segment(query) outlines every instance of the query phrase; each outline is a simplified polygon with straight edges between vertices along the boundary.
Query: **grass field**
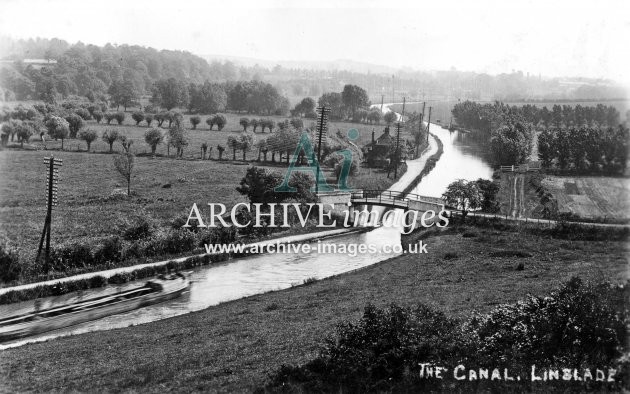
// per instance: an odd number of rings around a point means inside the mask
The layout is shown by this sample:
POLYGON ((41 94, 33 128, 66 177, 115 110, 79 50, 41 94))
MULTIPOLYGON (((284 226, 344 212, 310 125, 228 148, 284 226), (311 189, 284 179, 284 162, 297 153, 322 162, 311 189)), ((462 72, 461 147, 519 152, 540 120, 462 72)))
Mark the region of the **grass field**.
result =
POLYGON ((559 212, 569 212, 582 218, 593 219, 616 218, 621 219, 630 218, 630 201, 628 197, 630 193, 630 179, 626 178, 602 177, 580 177, 546 176, 542 183, 551 192, 558 202, 559 212))
POLYGON ((383 307, 393 302, 401 305, 428 304, 457 317, 468 317, 474 310, 486 312, 498 304, 513 302, 529 294, 543 295, 575 275, 591 280, 607 279, 622 282, 628 279, 628 242, 569 241, 538 236, 530 233, 504 232, 472 227, 448 232, 425 239, 429 253, 425 255, 406 255, 357 271, 287 290, 259 295, 219 305, 200 312, 143 325, 104 332, 96 332, 5 350, 0 358, 0 391, 12 392, 33 391, 182 391, 244 392, 261 385, 268 374, 283 364, 299 364, 313 358, 324 335, 332 332, 336 324, 349 319, 359 319, 367 302, 383 307), (510 255, 509 251, 518 251, 522 257, 495 257, 510 255), (520 262, 524 264, 524 270, 515 269, 520 262))
MULTIPOLYGON (((210 131, 204 122, 197 130, 188 130, 190 144, 181 160, 167 157, 165 144, 159 145, 156 159, 142 153, 151 152, 143 137, 147 126, 134 126, 129 113, 123 125, 99 125, 92 121, 87 124, 100 135, 107 129, 113 129, 133 140, 132 151, 138 154, 132 181, 132 199, 110 198, 115 189, 126 189, 126 183, 114 168, 108 145, 100 139, 92 143, 92 152, 88 153, 84 141, 66 140, 63 151, 59 150, 61 143, 53 141, 47 143, 48 150, 41 150, 41 142, 34 139, 23 150, 14 145, 0 152, 0 240, 7 240, 10 245, 19 247, 21 255, 30 260, 35 255, 45 216, 45 170, 41 159, 51 153, 64 161, 59 189, 59 205, 53 213, 53 245, 71 241, 93 241, 107 236, 120 234, 122 228, 139 216, 151 217, 159 227, 166 227, 174 217, 187 215, 192 203, 205 204, 209 202, 225 203, 228 207, 245 199, 234 190, 250 165, 266 165, 262 163, 240 161, 242 155, 237 151, 237 161, 231 161, 233 152, 226 150, 223 161, 211 160, 199 161, 201 144, 205 142, 214 147, 212 158, 218 159, 216 144, 227 146, 227 138, 244 133, 238 123, 239 115, 227 114, 228 123, 223 131, 210 131)), ((353 188, 385 189, 396 181, 388 178, 383 170, 359 167, 359 174, 350 177, 349 184, 353 188)), ((339 122, 331 124, 331 138, 335 144, 345 142, 336 136, 336 132, 352 127, 360 129, 360 139, 354 143, 359 147, 371 139, 371 126, 339 122)), ((271 170, 284 174, 286 164, 268 164, 271 170)), ((254 138, 265 138, 271 134, 258 131, 254 138)), ((324 168, 327 178, 334 178, 331 168, 324 168)), ((257 159, 256 151, 249 153, 248 160, 257 159)), ((115 143, 114 152, 122 150, 120 143, 115 143)), ((188 129, 190 116, 185 115, 185 124, 188 129)), ((274 117, 276 122, 284 118, 274 117)), ((357 147, 350 146, 355 152, 357 147)))

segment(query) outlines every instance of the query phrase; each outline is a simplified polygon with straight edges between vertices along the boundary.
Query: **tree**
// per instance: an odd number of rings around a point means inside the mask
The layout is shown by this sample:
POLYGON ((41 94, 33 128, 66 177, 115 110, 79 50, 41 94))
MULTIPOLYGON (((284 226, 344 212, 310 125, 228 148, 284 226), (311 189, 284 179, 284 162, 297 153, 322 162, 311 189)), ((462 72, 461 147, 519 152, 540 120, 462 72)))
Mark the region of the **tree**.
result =
POLYGON ((153 88, 153 93, 151 101, 153 103, 161 106, 170 111, 172 109, 176 107, 186 107, 189 100, 188 88, 182 80, 178 80, 174 78, 169 78, 156 81, 153 88))
POLYGON ((341 93, 333 92, 328 93, 324 93, 318 100, 318 106, 325 106, 331 109, 330 116, 332 120, 338 120, 343 118, 343 102, 341 93))
POLYGON ((142 112, 138 111, 137 111, 132 114, 132 119, 136 122, 136 126, 138 126, 145 118, 144 114, 142 112))
POLYGON ((195 130, 197 126, 201 121, 201 118, 198 116, 194 116, 190 117, 190 122, 192 125, 193 130, 195 130))
POLYGON ((107 124, 110 125, 112 120, 116 119, 115 118, 115 115, 112 113, 106 112, 108 113, 104 113, 104 117, 106 121, 107 124))
POLYGON ((241 135, 239 143, 243 156, 243 161, 246 161, 246 153, 251 150, 251 149, 253 145, 253 140, 252 136, 248 134, 243 134, 245 135, 241 135))
POLYGON ((60 117, 56 116, 52 116, 46 121, 45 125, 48 131, 49 136, 55 139, 61 139, 62 143, 61 149, 63 150, 64 140, 70 134, 69 124, 66 120, 60 117))
POLYGON ((495 162, 499 165, 507 165, 520 164, 526 162, 531 154, 533 135, 530 125, 518 121, 514 123, 509 122, 492 132, 490 142, 491 148, 495 162))
POLYGON ((228 139, 227 143, 228 147, 232 149, 233 151, 233 159, 235 162, 236 158, 236 152, 239 148, 240 150, 240 141, 234 137, 232 136, 231 135, 228 139))
POLYGON ((146 143, 151 146, 151 151, 153 156, 155 156, 155 152, 157 147, 160 143, 162 143, 164 137, 160 130, 157 128, 151 128, 145 132, 144 138, 146 143))
POLYGON ((499 190, 499 185, 496 183, 490 180, 480 178, 474 182, 481 193, 482 199, 480 208, 485 212, 489 212, 491 213, 499 211, 499 204, 496 200, 496 195, 499 190))
POLYGON ((78 134, 78 138, 85 141, 87 145, 87 151, 89 152, 91 147, 91 143, 96 140, 98 136, 96 131, 89 129, 87 129, 82 131, 78 134))
POLYGON ((289 193, 280 193, 273 190, 282 183, 282 178, 280 175, 262 168, 256 167, 254 166, 249 168, 236 189, 241 194, 247 197, 250 203, 259 203, 261 204, 278 203, 282 201, 285 194, 291 194, 289 193))
POLYGON ((227 122, 227 121, 224 115, 218 114, 219 115, 215 115, 215 120, 214 118, 215 123, 217 126, 219 131, 221 131, 223 129, 227 122))
POLYGON ((124 121, 126 116, 124 112, 117 112, 114 114, 114 118, 120 126, 124 121))
POLYGON ((120 135, 118 139, 122 147, 124 152, 129 153, 130 153, 130 149, 132 144, 133 144, 133 140, 130 139, 123 135, 120 135))
POLYGON ((84 125, 84 120, 78 115, 73 113, 65 117, 65 119, 68 123, 69 129, 69 134, 70 138, 75 138, 77 134, 84 125))
POLYGON ((460 179, 448 185, 446 192, 443 193, 442 198, 445 200, 446 204, 461 210, 462 212, 462 216, 465 217, 468 211, 476 209, 482 206, 483 197, 476 183, 477 182, 470 182, 463 179, 460 179))
POLYGON ((188 141, 185 130, 180 124, 176 124, 169 129, 168 136, 168 144, 176 148, 176 157, 182 157, 184 148, 188 145, 188 141))
POLYGON ((393 111, 389 111, 383 116, 383 120, 385 121, 387 125, 391 125, 392 124, 397 120, 397 116, 395 112, 393 111))
POLYGON ((342 98, 343 106, 350 112, 351 118, 354 118, 357 110, 361 108, 365 108, 369 106, 369 99, 367 94, 365 90, 360 87, 356 85, 348 85, 350 84, 344 86, 344 88, 341 94, 342 98))
POLYGON ((217 150, 219 154, 219 160, 222 160, 222 156, 224 151, 225 151, 225 147, 219 144, 218 146, 217 144, 217 150))
POLYGON ((130 197, 130 188, 131 178, 133 170, 134 164, 134 155, 128 152, 127 152, 116 155, 113 160, 115 168, 122 177, 126 180, 127 184, 127 193, 130 197))
POLYGON ((239 124, 243 127, 243 131, 247 131, 247 127, 248 128, 250 124, 250 120, 247 118, 244 117, 239 120, 239 124))
POLYGON ((292 175, 289 185, 297 190, 293 193, 281 192, 276 192, 275 188, 281 184, 283 180, 282 176, 274 172, 254 166, 249 168, 236 189, 239 193, 246 196, 251 203, 259 203, 265 205, 272 203, 280 203, 287 200, 293 199, 303 203, 314 202, 318 199, 311 190, 313 183, 313 179, 307 174, 296 172, 292 175))
POLYGON ((301 119, 297 118, 293 118, 290 120, 290 124, 297 130, 299 130, 303 128, 304 126, 303 122, 301 119))
POLYGON ((253 128, 253 132, 255 133, 257 128, 260 124, 259 120, 254 118, 253 117, 250 121, 250 124, 253 128))
POLYGON ((30 137, 34 134, 34 130, 32 125, 28 122, 19 122, 15 127, 15 132, 22 149, 23 147, 23 143, 29 141, 30 137))
POLYGON ((382 112, 378 109, 374 108, 369 111, 369 112, 367 116, 367 120, 372 124, 379 124, 383 116, 382 112))
POLYGON ((110 153, 114 152, 113 151, 113 145, 119 138, 119 134, 117 130, 113 129, 109 129, 104 132, 102 136, 102 140, 108 144, 110 149, 109 150, 110 153))
POLYGON ((150 127, 152 122, 154 118, 155 117, 151 114, 149 113, 145 115, 145 120, 147 124, 147 127, 150 127))
POLYGON ((108 89, 108 93, 110 94, 111 100, 118 110, 121 104, 126 112, 127 107, 132 106, 137 104, 139 99, 140 94, 137 88, 132 81, 126 81, 121 79, 113 82, 108 89))
POLYGON ((97 122, 99 125, 100 123, 103 118, 103 112, 99 111, 94 111, 92 114, 93 117, 97 122))
POLYGON ((538 156, 542 163, 546 167, 550 167, 553 160, 555 156, 554 147, 554 137, 549 129, 546 129, 538 135, 538 156))
POLYGON ((303 99, 302 98, 301 102, 296 105, 293 111, 294 114, 301 117, 306 116, 315 112, 315 108, 316 104, 314 100, 309 97, 307 97, 303 99))

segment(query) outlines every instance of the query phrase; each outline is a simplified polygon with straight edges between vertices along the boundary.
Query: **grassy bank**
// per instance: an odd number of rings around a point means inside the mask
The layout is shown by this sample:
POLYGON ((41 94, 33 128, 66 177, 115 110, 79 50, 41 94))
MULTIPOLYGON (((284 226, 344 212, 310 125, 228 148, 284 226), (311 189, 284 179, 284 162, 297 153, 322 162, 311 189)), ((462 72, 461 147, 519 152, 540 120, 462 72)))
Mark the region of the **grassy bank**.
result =
MULTIPOLYGON (((405 255, 361 270, 302 286, 234 301, 191 314, 135 327, 80 335, 3 351, 0 361, 0 387, 6 391, 80 390, 103 391, 107 390, 176 391, 181 390, 244 391, 259 386, 269 373, 283 364, 299 364, 314 357, 323 336, 331 332, 337 323, 351 319, 359 319, 367 302, 382 307, 394 302, 403 306, 421 302, 435 307, 454 317, 467 317, 475 310, 488 311, 498 304, 515 301, 529 294, 542 295, 574 276, 591 279, 627 280, 627 242, 565 240, 524 232, 473 227, 449 226, 448 231, 432 233, 426 240, 427 255, 405 255)), ((423 235, 413 234, 406 242, 416 242, 423 235)))

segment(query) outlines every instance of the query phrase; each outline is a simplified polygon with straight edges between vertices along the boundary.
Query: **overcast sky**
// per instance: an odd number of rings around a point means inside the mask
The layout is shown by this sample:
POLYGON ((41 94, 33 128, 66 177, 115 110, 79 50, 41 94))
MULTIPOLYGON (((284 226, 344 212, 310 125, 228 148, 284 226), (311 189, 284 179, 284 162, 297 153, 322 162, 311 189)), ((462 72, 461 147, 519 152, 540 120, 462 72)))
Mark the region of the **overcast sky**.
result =
POLYGON ((511 1, 378 1, 312 0, 307 2, 260 0, 256 1, 116 0, 93 1, 79 0, 0 0, 0 34, 16 38, 57 37, 72 42, 80 41, 100 45, 108 43, 145 45, 160 49, 180 49, 203 55, 208 54, 251 57, 272 60, 327 60, 346 59, 393 66, 429 70, 455 68, 462 70, 497 73, 515 70, 551 76, 576 76, 603 77, 628 82, 628 51, 630 35, 630 8, 627 1, 520 1, 517 6, 511 1))

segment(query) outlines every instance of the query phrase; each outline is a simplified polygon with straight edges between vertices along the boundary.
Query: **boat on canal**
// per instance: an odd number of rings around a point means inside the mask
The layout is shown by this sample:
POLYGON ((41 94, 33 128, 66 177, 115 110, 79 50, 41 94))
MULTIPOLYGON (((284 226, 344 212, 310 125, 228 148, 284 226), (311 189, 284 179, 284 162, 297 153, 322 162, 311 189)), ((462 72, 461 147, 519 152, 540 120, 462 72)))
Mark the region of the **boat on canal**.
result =
POLYGON ((176 298, 189 289, 190 282, 182 273, 167 275, 161 275, 154 279, 148 281, 145 285, 118 293, 84 300, 69 304, 30 312, 23 314, 0 318, 0 342, 38 334, 102 318, 108 316, 127 312, 150 305, 159 303, 176 298))

